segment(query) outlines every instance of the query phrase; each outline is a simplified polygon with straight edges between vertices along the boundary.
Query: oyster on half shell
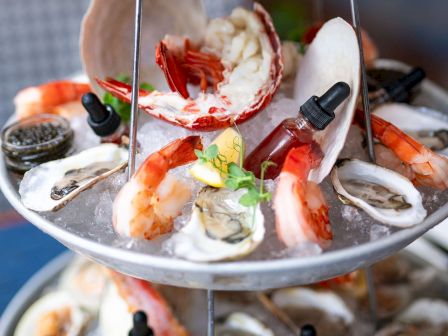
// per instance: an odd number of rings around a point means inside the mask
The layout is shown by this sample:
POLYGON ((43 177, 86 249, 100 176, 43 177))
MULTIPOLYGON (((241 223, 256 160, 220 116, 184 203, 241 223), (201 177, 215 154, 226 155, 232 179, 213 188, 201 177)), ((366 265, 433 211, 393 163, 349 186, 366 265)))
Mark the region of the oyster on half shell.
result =
POLYGON ((227 317, 223 323, 218 323, 216 334, 218 336, 274 336, 274 333, 261 322, 252 316, 248 314, 241 312, 234 312, 227 317))
POLYGON ((254 250, 264 238, 264 218, 259 205, 252 207, 243 206, 239 202, 240 197, 247 192, 246 188, 234 191, 223 188, 204 187, 199 192, 197 198, 194 202, 190 222, 171 238, 170 243, 176 255, 189 260, 203 262, 237 258, 248 254, 254 250))
POLYGON ((331 176, 332 183, 342 202, 360 207, 372 217, 383 223, 401 227, 409 227, 419 223, 426 217, 426 211, 423 206, 422 202, 422 198, 419 192, 407 178, 391 170, 369 163, 355 159, 345 159, 338 162, 333 169, 331 176))
POLYGON ((81 192, 91 187, 96 183, 104 179, 112 174, 121 170, 127 165, 128 150, 115 144, 103 144, 98 146, 88 149, 77 154, 63 159, 47 162, 36 167, 26 172, 20 184, 19 191, 22 202, 27 208, 37 211, 55 211, 61 208, 81 192))

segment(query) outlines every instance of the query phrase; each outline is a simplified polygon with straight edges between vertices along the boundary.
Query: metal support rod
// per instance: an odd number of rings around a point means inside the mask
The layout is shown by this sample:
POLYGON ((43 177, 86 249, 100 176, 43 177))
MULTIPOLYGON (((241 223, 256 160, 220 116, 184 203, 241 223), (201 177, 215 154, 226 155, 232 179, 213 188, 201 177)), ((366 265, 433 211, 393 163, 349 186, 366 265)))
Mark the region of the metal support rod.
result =
POLYGON ((138 109, 139 78, 140 49, 141 41, 142 6, 142 0, 136 0, 135 9, 134 45, 133 66, 132 85, 131 108, 130 135, 129 155, 128 162, 128 179, 130 179, 134 173, 135 169, 135 162, 137 138, 138 109))
POLYGON ((364 55, 359 15, 358 6, 357 0, 351 0, 352 22, 356 32, 358 41, 360 58, 361 74, 361 81, 362 97, 363 107, 365 119, 365 124, 367 140, 368 153, 370 161, 374 163, 375 161, 374 145, 371 124, 368 90, 366 68, 364 60, 364 55))
POLYGON ((214 294, 213 290, 207 290, 207 299, 208 315, 207 313, 208 319, 207 336, 214 336, 214 294))
POLYGON ((375 288, 373 279, 373 275, 371 266, 364 268, 365 273, 367 285, 369 302, 369 307, 371 320, 376 330, 377 322, 377 302, 375 288))

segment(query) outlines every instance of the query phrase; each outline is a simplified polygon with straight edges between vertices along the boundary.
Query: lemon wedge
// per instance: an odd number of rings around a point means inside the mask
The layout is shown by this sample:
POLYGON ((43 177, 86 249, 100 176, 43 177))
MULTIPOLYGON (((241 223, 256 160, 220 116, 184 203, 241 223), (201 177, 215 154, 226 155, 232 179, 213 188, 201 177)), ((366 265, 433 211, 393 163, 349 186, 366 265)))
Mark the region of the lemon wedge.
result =
POLYGON ((242 142, 241 136, 232 128, 226 128, 209 146, 216 145, 218 149, 219 155, 225 162, 221 165, 220 169, 215 168, 211 162, 203 163, 198 160, 190 169, 189 172, 194 178, 203 183, 217 188, 224 187, 225 175, 227 172, 227 164, 231 162, 238 163, 239 155, 239 149, 236 145, 241 146, 242 142))

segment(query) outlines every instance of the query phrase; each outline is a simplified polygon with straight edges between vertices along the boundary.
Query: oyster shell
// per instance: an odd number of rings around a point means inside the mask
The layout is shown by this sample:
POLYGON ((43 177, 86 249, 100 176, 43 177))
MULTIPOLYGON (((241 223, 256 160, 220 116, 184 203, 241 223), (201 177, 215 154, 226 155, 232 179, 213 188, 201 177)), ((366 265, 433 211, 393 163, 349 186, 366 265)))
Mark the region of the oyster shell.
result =
POLYGON ((67 292, 57 291, 45 295, 35 302, 22 316, 14 333, 14 336, 45 335, 58 335, 60 330, 64 330, 66 335, 82 335, 89 321, 88 315, 79 307, 74 299, 67 292))
POLYGON ((247 192, 246 188, 233 191, 223 188, 204 187, 199 192, 194 203, 190 222, 171 238, 170 243, 176 255, 189 260, 201 262, 216 261, 226 259, 234 259, 248 254, 254 250, 263 239, 264 235, 264 218, 259 205, 255 207, 245 207, 239 203, 240 197, 247 192))
POLYGON ((222 324, 218 324, 216 331, 216 336, 274 336, 274 333, 262 323, 251 315, 241 312, 234 312, 229 315, 222 324))
POLYGON ((320 166, 310 172, 309 179, 317 183, 321 182, 330 172, 337 159, 339 153, 342 149, 353 118, 360 87, 360 62, 357 38, 352 26, 341 18, 335 18, 325 23, 319 31, 301 61, 295 83, 294 98, 300 106, 312 96, 320 96, 325 92, 335 83, 341 81, 346 82, 351 88, 350 96, 335 110, 335 118, 323 131, 316 133, 315 138, 324 153, 324 157, 320 166))
POLYGON ((122 169, 127 165, 128 151, 115 144, 102 144, 102 145, 88 149, 77 154, 63 159, 47 162, 36 167, 25 173, 24 177, 20 184, 19 191, 22 202, 27 208, 37 211, 54 211, 58 210, 84 190, 89 188, 99 181, 122 169))
POLYGON ((280 309, 290 318, 292 322, 298 326, 302 326, 307 323, 312 324, 317 330, 317 335, 346 335, 350 334, 350 328, 354 322, 354 315, 342 298, 332 291, 326 290, 314 290, 310 288, 299 287, 289 288, 276 290, 272 295, 272 300, 276 306, 280 309))
POLYGON ((426 217, 426 211, 423 206, 422 202, 422 198, 419 192, 407 178, 391 170, 369 163, 355 159, 346 159, 338 162, 333 169, 331 175, 331 179, 335 190, 343 202, 360 207, 372 217, 383 223, 401 227, 409 227, 419 223, 426 217))

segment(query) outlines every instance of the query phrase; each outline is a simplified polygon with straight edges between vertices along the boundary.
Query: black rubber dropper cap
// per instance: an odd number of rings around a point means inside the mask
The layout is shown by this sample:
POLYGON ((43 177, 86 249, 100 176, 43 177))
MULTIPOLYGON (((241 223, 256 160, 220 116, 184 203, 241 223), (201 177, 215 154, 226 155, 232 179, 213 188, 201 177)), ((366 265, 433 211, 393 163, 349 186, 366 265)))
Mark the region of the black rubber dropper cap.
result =
POLYGON ((87 120, 89 125, 96 134, 101 137, 108 136, 114 133, 119 127, 121 123, 121 118, 115 111, 112 106, 108 105, 104 105, 94 93, 90 92, 83 95, 81 100, 84 107, 89 115, 87 120))
POLYGON ((300 109, 304 117, 306 117, 315 128, 322 130, 335 118, 334 110, 350 95, 350 88, 348 84, 344 82, 337 82, 320 97, 314 96, 312 97, 301 106, 300 109))
POLYGON ((425 78, 426 74, 422 68, 416 67, 409 73, 387 85, 384 86, 384 90, 388 93, 391 101, 400 102, 407 102, 410 96, 411 90, 425 78))
POLYGON ((300 332, 300 336, 316 336, 317 334, 315 329, 312 325, 308 324, 307 324, 302 327, 300 332))
POLYGON ((133 327, 129 332, 128 336, 154 336, 153 330, 149 327, 148 327, 146 314, 142 311, 137 311, 133 316, 133 327))

